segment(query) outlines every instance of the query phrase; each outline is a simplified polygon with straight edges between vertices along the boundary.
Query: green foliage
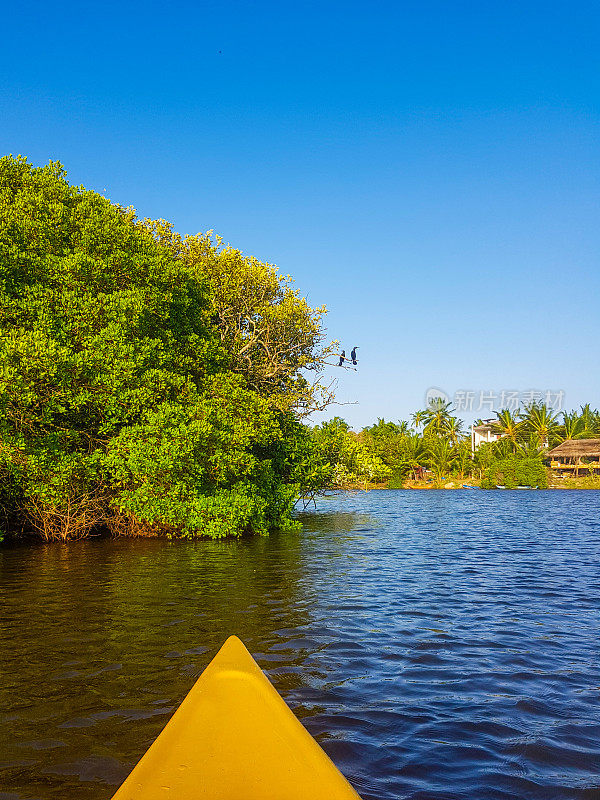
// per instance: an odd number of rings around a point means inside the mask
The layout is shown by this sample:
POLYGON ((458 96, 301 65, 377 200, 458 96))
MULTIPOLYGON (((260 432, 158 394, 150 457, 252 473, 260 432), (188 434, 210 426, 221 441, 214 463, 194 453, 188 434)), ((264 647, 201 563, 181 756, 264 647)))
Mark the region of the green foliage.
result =
POLYGON ((224 246, 220 237, 212 237, 210 232, 182 238, 172 230, 172 226, 164 221, 155 222, 146 220, 145 224, 159 242, 165 246, 184 263, 190 274, 208 282, 211 320, 220 341, 229 357, 228 368, 244 376, 248 385, 282 409, 293 409, 304 414, 325 406, 332 397, 331 391, 314 374, 322 370, 324 361, 334 349, 333 344, 324 345, 323 319, 326 307, 312 309, 295 288, 291 277, 281 275, 275 266, 244 255, 230 246, 224 246), (308 381, 305 373, 313 373, 313 381, 308 381))
POLYGON ((408 426, 406 422, 395 423, 379 418, 376 424, 362 430, 359 439, 390 468, 396 469, 403 460, 405 448, 405 440, 408 434, 408 426))
MULTIPOLYGON (((563 424, 558 422, 558 415, 542 403, 533 404, 517 414, 505 409, 497 412, 494 430, 501 437, 495 441, 481 444, 472 453, 470 436, 462 431, 462 421, 453 415, 450 404, 440 399, 434 399, 427 408, 411 415, 414 430, 406 422, 394 423, 379 419, 377 423, 362 430, 358 438, 383 461, 391 472, 387 482, 388 488, 402 488, 410 478, 425 478, 439 487, 450 477, 462 480, 469 476, 479 479, 485 478, 492 464, 499 462, 514 463, 519 462, 541 464, 548 445, 569 438, 587 438, 600 435, 600 412, 583 405, 580 413, 563 414, 563 424)), ((535 485, 546 486, 545 471, 536 473, 535 485)), ((529 467, 525 466, 525 474, 518 473, 523 485, 527 485, 529 467)), ((515 483, 509 474, 508 482, 515 483)))
POLYGON ((552 413, 552 411, 545 403, 531 403, 519 414, 522 421, 523 438, 528 438, 533 435, 537 437, 543 447, 547 447, 557 442, 560 431, 560 426, 558 420, 558 413, 552 413))
MULTIPOLYGON (((470 436, 462 431, 462 421, 453 415, 450 404, 438 399, 431 402, 427 409, 415 412, 411 417, 414 430, 405 422, 392 422, 379 418, 375 424, 364 428, 358 435, 353 434, 341 419, 336 421, 338 436, 351 442, 357 441, 365 445, 368 453, 377 457, 388 469, 387 479, 380 473, 379 481, 385 480, 389 488, 401 488, 412 478, 426 478, 428 482, 441 487, 447 478, 464 479, 469 476, 486 480, 491 487, 502 483, 498 480, 490 480, 490 470, 495 469, 498 463, 511 466, 506 478, 510 485, 537 485, 544 488, 548 483, 543 460, 548 444, 567 438, 582 438, 600 434, 600 413, 589 406, 581 407, 581 413, 564 414, 562 426, 553 410, 542 404, 532 404, 518 414, 505 409, 498 412, 494 427, 500 438, 495 441, 480 444, 472 453, 470 436), (517 467, 514 473, 514 465, 522 462, 522 467, 517 467)), ((332 466, 331 479, 336 486, 360 482, 357 473, 353 473, 350 481, 343 471, 343 463, 348 460, 340 445, 330 450, 328 456, 330 465, 338 462, 337 476, 347 477, 335 483, 334 478, 335 471, 332 466)))
MULTIPOLYGON (((498 457, 497 453, 496 442, 492 443, 488 443, 484 442, 476 449, 473 455, 473 462, 475 467, 478 471, 480 476, 483 475, 484 471, 488 468, 492 461, 498 457)), ((508 454, 506 453, 502 453, 502 458, 508 454)))
POLYGON ((428 464, 432 470, 437 484, 440 485, 444 477, 448 476, 454 465, 456 456, 454 448, 450 441, 437 436, 430 436, 428 440, 428 446, 427 450, 428 464))
POLYGON ((428 461, 427 456, 427 452, 428 446, 426 437, 422 437, 415 433, 410 433, 403 438, 397 468, 406 478, 415 472, 415 471, 427 465, 428 461))
POLYGON ((501 486, 511 489, 521 486, 547 488, 548 484, 546 470, 542 461, 539 457, 519 457, 514 454, 501 459, 493 460, 486 469, 481 488, 491 489, 501 486))
POLYGON ((558 430, 556 438, 560 441, 564 441, 570 439, 577 439, 594 438, 600 436, 600 412, 597 410, 592 410, 589 404, 584 405, 586 406, 581 406, 580 415, 575 411, 563 413, 563 421, 558 430))
POLYGON ((460 433, 460 425, 456 419, 452 415, 451 403, 445 402, 439 397, 430 401, 430 403, 423 413, 424 433, 441 437, 448 432, 452 428, 454 433, 460 433))
POLYGON ((456 444, 454 450, 454 466, 461 478, 471 472, 473 464, 472 459, 471 444, 469 440, 463 439, 456 444))
POLYGON ((581 438, 592 438, 600 436, 600 411, 597 409, 592 409, 589 403, 580 407, 579 418, 582 424, 581 438))
POLYGON ((600 475, 598 474, 587 475, 571 476, 562 478, 554 484, 554 488, 567 489, 575 489, 600 490, 600 475))
POLYGON ((496 413, 497 419, 494 426, 495 432, 503 437, 495 443, 497 456, 506 455, 511 452, 528 457, 566 440, 600 437, 600 411, 591 409, 589 404, 582 406, 580 411, 563 412, 561 423, 558 413, 554 413, 548 406, 542 403, 532 403, 517 414, 505 409, 496 413))
POLYGON ((206 382, 203 393, 190 403, 163 403, 156 409, 148 410, 139 424, 128 428, 112 439, 107 451, 106 464, 115 486, 120 490, 115 504, 120 512, 162 528, 167 532, 189 536, 199 532, 215 538, 248 530, 265 535, 271 527, 284 525, 297 487, 281 481, 286 471, 286 456, 279 451, 287 444, 278 416, 264 398, 245 388, 239 375, 217 376, 206 382))
POLYGON ((576 412, 566 413, 563 413, 563 422, 557 436, 560 441, 573 440, 583 438, 587 438, 584 420, 578 416, 576 412))
POLYGON ((496 413, 497 420, 494 426, 494 432, 503 437, 500 441, 504 442, 505 452, 514 452, 518 440, 524 427, 523 421, 519 421, 509 409, 504 409, 496 413))
POLYGON ((338 416, 329 421, 317 426, 313 430, 313 435, 316 446, 315 454, 323 466, 327 481, 325 485, 341 488, 350 487, 360 483, 365 484, 385 480, 392 472, 369 445, 349 430, 349 426, 338 416))
POLYGON ((387 484, 387 488, 392 489, 402 489, 404 486, 406 477, 406 473, 400 468, 392 472, 387 484))
POLYGON ((69 185, 59 163, 35 169, 24 158, 0 158, 0 477, 4 490, 2 518, 37 531, 45 538, 76 538, 106 526, 115 533, 224 536, 267 532, 271 527, 292 525, 290 513, 296 496, 312 478, 309 468, 310 433, 296 419, 311 399, 299 370, 319 367, 319 354, 311 355, 321 339, 321 310, 314 312, 273 270, 228 248, 221 252, 203 238, 191 257, 192 242, 182 243, 165 222, 139 221, 132 210, 115 206, 97 193, 69 185), (248 314, 235 301, 237 291, 253 291, 248 314), (217 278, 230 284, 228 290, 216 286, 217 278))
POLYGON ((545 449, 538 435, 534 433, 531 433, 528 439, 518 443, 515 452, 516 455, 526 459, 539 458, 545 449))

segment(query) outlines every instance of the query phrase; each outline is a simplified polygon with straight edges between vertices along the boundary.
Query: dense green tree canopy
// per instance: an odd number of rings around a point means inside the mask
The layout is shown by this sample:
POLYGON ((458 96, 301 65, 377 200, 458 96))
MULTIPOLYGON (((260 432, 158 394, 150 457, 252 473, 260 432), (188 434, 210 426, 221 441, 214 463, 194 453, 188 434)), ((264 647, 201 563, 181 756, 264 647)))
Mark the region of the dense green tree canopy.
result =
POLYGON ((306 443, 311 437, 297 419, 315 397, 304 372, 321 368, 323 309, 313 311, 277 270, 202 236, 181 240, 167 223, 138 220, 133 210, 114 205, 98 193, 69 185, 59 163, 35 169, 23 158, 0 160, 0 468, 3 514, 11 525, 36 529, 47 538, 80 536, 103 526, 118 532, 222 536, 249 531, 263 533, 273 526, 290 524, 290 507, 303 486, 299 464, 307 462, 306 443))

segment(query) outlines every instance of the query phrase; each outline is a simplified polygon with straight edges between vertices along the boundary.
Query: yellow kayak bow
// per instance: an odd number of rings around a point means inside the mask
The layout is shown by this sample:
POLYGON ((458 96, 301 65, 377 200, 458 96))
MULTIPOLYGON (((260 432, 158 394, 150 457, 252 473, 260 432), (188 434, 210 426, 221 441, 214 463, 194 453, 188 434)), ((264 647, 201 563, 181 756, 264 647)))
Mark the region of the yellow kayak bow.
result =
POLYGON ((163 730, 116 793, 113 800, 290 800, 360 800, 359 796, 283 701, 238 637, 231 636, 206 668, 163 730))

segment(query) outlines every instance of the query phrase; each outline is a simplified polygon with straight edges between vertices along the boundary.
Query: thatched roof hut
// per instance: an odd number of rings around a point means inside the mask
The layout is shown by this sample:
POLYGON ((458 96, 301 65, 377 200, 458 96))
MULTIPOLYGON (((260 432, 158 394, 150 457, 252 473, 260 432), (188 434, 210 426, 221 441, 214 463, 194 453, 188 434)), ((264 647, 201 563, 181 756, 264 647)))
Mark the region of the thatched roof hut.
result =
POLYGON ((600 437, 593 439, 571 439, 563 442, 546 453, 544 457, 553 459, 572 458, 591 458, 600 459, 600 437))

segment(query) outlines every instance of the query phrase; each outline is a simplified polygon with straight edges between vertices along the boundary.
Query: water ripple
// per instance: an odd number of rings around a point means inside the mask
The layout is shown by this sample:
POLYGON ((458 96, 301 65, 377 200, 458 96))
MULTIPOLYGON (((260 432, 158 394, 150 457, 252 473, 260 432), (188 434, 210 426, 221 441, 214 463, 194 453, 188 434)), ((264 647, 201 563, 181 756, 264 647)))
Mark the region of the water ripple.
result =
POLYGON ((325 497, 315 513, 301 514, 304 532, 238 542, 96 541, 65 546, 13 547, 0 551, 0 669, 4 678, 0 684, 0 800, 107 799, 158 732, 228 634, 240 635, 291 707, 367 800, 530 800, 597 800, 600 796, 600 681, 599 677, 600 495, 595 492, 373 492, 325 497))

